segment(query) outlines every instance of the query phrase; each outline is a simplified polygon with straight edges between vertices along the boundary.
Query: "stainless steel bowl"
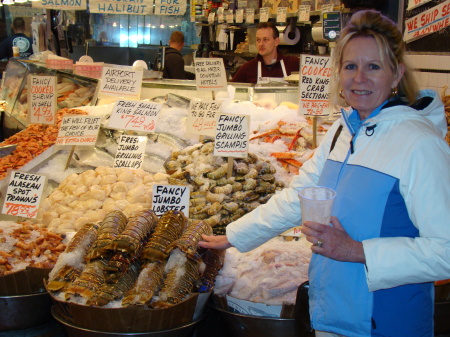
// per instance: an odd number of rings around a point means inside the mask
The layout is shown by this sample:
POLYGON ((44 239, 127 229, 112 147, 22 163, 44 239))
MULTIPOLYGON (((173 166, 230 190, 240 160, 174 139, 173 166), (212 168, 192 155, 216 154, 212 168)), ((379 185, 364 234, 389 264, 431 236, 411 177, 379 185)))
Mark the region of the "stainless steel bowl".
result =
POLYGON ((0 296, 0 331, 26 329, 44 324, 52 319, 51 312, 52 300, 51 302, 50 295, 46 292, 38 293, 26 295, 8 296, 0 296))
POLYGON ((215 309, 219 318, 222 322, 228 336, 239 337, 276 337, 280 336, 287 337, 295 337, 296 328, 295 327, 296 322, 294 318, 291 319, 244 315, 239 313, 235 313, 216 307, 213 309, 215 309))
POLYGON ((190 337, 193 335, 198 323, 204 319, 204 316, 202 316, 198 319, 189 323, 172 329, 160 331, 150 332, 124 333, 120 333, 97 331, 78 327, 67 322, 60 317, 58 315, 55 309, 52 306, 51 312, 53 316, 59 323, 63 324, 67 334, 70 337, 106 337, 123 336, 154 337, 190 337))

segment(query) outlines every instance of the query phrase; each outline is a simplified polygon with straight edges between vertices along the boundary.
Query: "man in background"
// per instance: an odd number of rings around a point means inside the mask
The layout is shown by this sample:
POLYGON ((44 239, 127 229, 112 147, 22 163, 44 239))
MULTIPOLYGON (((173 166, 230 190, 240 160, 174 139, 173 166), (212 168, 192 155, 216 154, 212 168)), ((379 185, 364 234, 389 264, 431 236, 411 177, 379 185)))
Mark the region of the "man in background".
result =
POLYGON ((13 51, 12 47, 19 47, 20 57, 26 58, 33 54, 32 46, 33 38, 28 37, 24 34, 25 30, 25 22, 23 18, 19 17, 14 19, 12 26, 14 33, 13 35, 4 39, 0 44, 0 59, 9 58, 13 57, 13 51))
POLYGON ((289 56, 283 55, 278 48, 280 41, 278 30, 273 22, 263 22, 258 24, 256 34, 256 44, 258 52, 257 57, 243 64, 234 75, 231 82, 252 83, 256 83, 261 84, 273 82, 281 82, 294 71, 299 71, 300 62, 299 57, 289 56))
POLYGON ((195 75, 192 73, 184 71, 184 60, 180 52, 184 46, 184 36, 182 32, 178 31, 174 31, 171 35, 169 42, 169 47, 165 47, 163 78, 172 79, 187 79, 191 80, 195 79, 195 75))

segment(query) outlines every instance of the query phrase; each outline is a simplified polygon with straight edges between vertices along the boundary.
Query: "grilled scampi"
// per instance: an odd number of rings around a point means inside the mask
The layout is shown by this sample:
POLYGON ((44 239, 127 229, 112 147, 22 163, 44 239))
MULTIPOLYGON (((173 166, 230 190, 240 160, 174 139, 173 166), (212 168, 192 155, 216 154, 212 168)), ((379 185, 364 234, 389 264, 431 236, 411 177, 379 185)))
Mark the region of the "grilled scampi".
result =
POLYGON ((107 214, 101 224, 97 238, 95 241, 86 258, 87 261, 90 261, 94 259, 107 256, 109 252, 106 248, 117 236, 117 235, 123 231, 127 223, 127 218, 122 212, 118 211, 112 211, 107 214))
POLYGON ((212 235, 212 228, 208 223, 200 221, 201 222, 194 222, 187 227, 180 238, 171 244, 167 247, 166 251, 170 252, 174 247, 178 248, 187 255, 187 257, 198 261, 199 263, 201 260, 200 256, 197 253, 197 248, 198 242, 202 240, 202 235, 212 235))
POLYGON ((135 216, 129 219, 124 230, 119 234, 116 237, 105 249, 110 251, 114 254, 109 261, 107 268, 108 274, 107 279, 108 283, 116 282, 127 270, 131 263, 139 258, 144 245, 154 230, 158 222, 158 218, 151 208, 139 213, 135 216))
POLYGON ((132 287, 136 280, 139 274, 139 263, 136 261, 128 268, 125 274, 114 283, 104 283, 100 286, 92 297, 87 300, 87 305, 102 306, 107 305, 109 302, 120 299, 124 296, 127 291, 132 287))
POLYGON ((51 291, 57 291, 64 288, 80 274, 82 269, 84 266, 84 260, 87 252, 97 237, 99 225, 90 223, 83 226, 74 236, 67 246, 64 252, 59 257, 57 262, 49 275, 49 281, 46 288, 51 291))
POLYGON ((80 296, 88 299, 92 297, 97 289, 103 284, 105 283, 105 269, 107 265, 108 261, 104 259, 97 259, 87 264, 82 272, 70 285, 66 291, 66 295, 71 295, 80 296))
POLYGON ((145 304, 150 301, 153 297, 159 290, 162 285, 164 277, 164 269, 167 261, 160 262, 147 262, 143 267, 139 275, 137 280, 131 289, 127 293, 124 298, 122 302, 122 306, 136 305, 134 304, 141 305, 145 304))
POLYGON ((166 266, 166 271, 167 275, 162 288, 157 297, 151 304, 152 308, 163 309, 182 302, 193 290, 194 286, 200 277, 199 264, 197 261, 187 258, 184 253, 178 249, 174 249, 171 254, 166 266))
POLYGON ((169 211, 162 215, 159 221, 154 233, 147 243, 142 253, 142 258, 154 262, 162 262, 167 258, 169 254, 166 249, 169 245, 180 237, 187 224, 188 220, 181 211, 169 211))

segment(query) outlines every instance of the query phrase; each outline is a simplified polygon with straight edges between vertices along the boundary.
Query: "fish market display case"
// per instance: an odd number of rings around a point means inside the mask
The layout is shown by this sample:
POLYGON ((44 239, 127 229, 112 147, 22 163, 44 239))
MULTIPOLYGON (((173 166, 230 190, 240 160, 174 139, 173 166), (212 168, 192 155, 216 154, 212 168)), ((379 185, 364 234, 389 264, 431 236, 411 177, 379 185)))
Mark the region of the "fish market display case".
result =
MULTIPOLYGON (((281 84, 273 83, 265 85, 259 85, 243 83, 228 83, 235 88, 235 94, 234 99, 240 101, 272 100, 278 105, 282 102, 286 101, 298 104, 298 84, 289 83, 285 84, 281 84)), ((212 91, 201 91, 197 90, 195 81, 191 80, 172 80, 165 79, 161 80, 155 80, 143 81, 141 95, 141 99, 150 99, 159 96, 164 96, 170 93, 184 96, 190 98, 195 97, 208 100, 213 99, 212 91)))
POLYGON ((57 96, 57 109, 64 108, 71 108, 89 105, 96 101, 96 92, 98 80, 93 78, 86 77, 74 74, 71 71, 50 69, 40 63, 20 61, 15 59, 10 59, 3 74, 4 78, 2 95, 1 99, 5 101, 5 113, 3 119, 3 137, 6 138, 14 134, 23 129, 27 126, 27 113, 28 109, 27 80, 28 75, 36 75, 57 76, 56 90, 57 96))

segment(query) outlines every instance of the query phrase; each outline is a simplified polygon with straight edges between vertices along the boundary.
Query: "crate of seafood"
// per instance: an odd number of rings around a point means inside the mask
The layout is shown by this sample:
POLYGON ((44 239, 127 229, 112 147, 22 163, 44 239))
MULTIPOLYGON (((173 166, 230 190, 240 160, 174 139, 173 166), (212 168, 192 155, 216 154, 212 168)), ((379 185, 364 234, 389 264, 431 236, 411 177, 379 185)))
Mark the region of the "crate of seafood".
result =
POLYGON ((221 264, 216 261, 208 250, 200 251, 196 247, 203 234, 212 234, 212 229, 207 223, 198 221, 190 222, 181 211, 167 211, 159 219, 150 208, 127 218, 121 211, 110 211, 100 223, 84 225, 74 236, 50 273, 46 286, 52 297, 54 304, 54 315, 66 323, 78 328, 105 333, 134 333, 154 331, 164 331, 186 325, 200 318, 221 264))
POLYGON ((59 255, 65 248, 62 236, 30 223, 18 223, 11 221, 0 221, 0 313, 0 331, 25 329, 44 324, 51 319, 51 302, 49 294, 45 291, 43 279, 47 277, 59 255))

